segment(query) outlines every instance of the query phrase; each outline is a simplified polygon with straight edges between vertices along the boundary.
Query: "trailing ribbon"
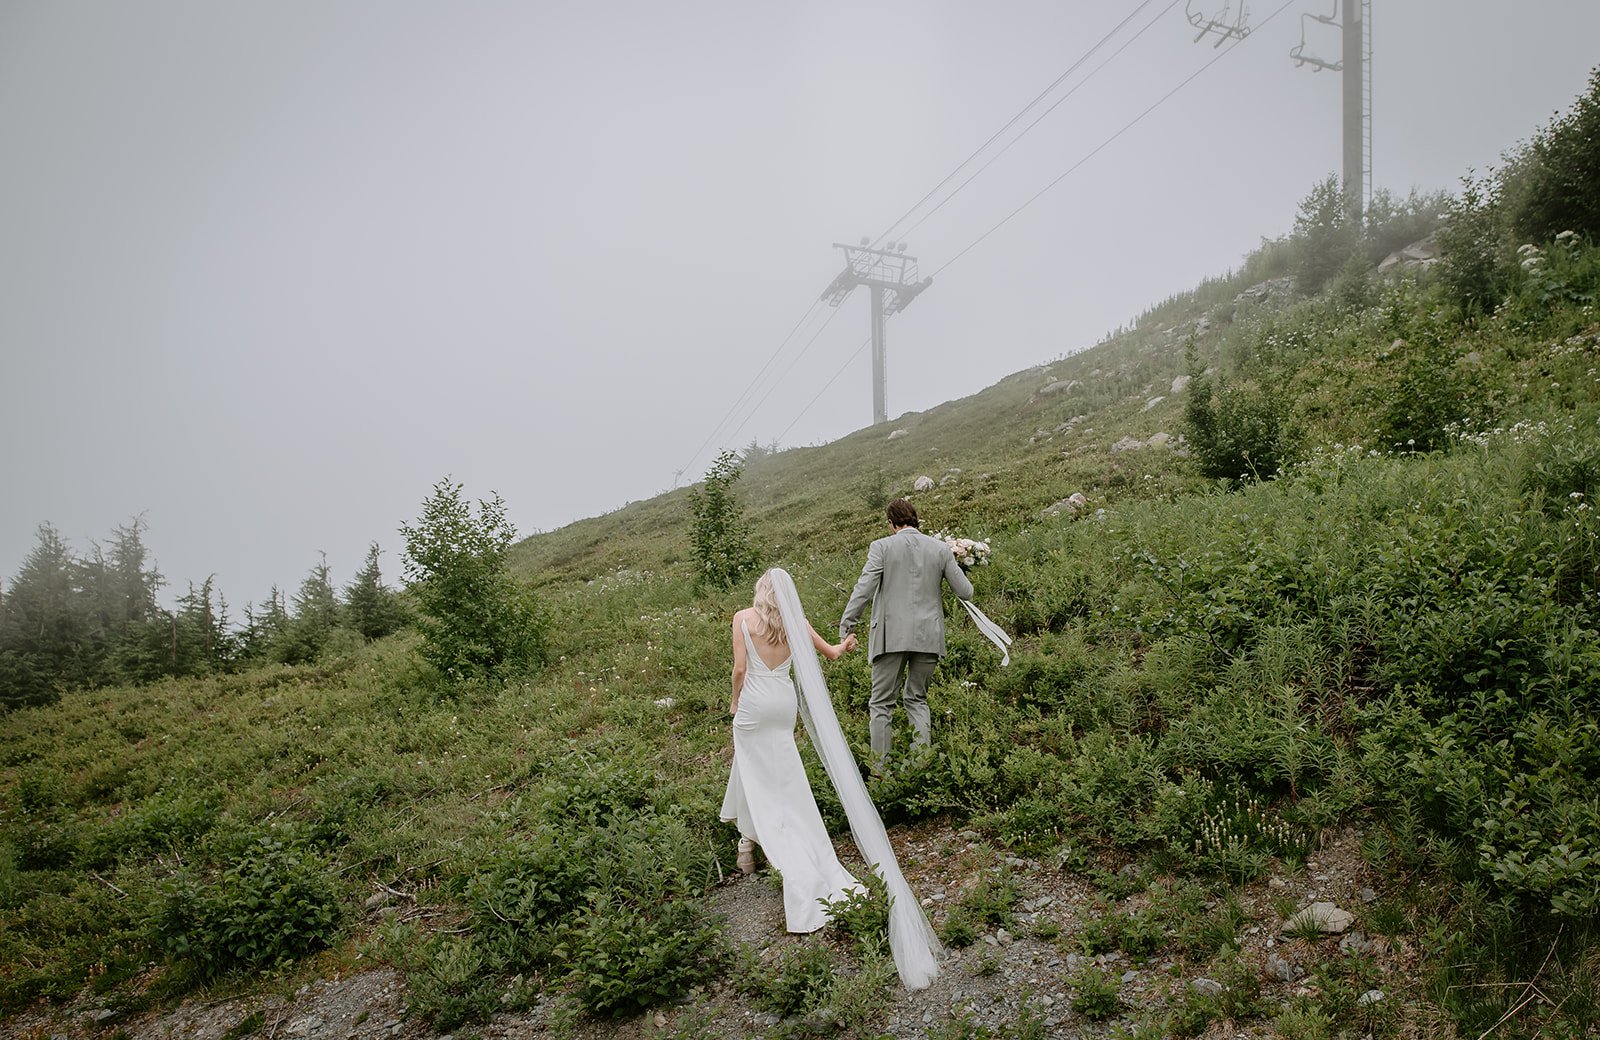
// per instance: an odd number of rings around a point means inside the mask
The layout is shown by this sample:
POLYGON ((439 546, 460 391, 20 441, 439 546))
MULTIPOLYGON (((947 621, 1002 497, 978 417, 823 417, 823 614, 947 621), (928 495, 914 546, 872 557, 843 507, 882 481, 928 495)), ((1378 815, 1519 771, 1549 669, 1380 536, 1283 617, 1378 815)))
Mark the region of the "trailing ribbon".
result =
POLYGON ((1009 647, 1013 639, 969 600, 959 600, 980 632, 993 643, 1002 654, 1002 667, 1009 665, 1009 647))

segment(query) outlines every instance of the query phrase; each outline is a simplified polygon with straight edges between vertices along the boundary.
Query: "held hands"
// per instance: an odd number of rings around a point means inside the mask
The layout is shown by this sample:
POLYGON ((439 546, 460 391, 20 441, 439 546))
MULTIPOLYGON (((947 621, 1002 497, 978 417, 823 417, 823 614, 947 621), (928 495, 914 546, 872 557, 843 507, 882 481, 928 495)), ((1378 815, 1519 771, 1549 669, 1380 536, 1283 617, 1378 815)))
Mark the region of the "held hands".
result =
POLYGON ((857 637, 855 633, 851 631, 840 645, 842 652, 846 653, 854 651, 859 645, 857 637))

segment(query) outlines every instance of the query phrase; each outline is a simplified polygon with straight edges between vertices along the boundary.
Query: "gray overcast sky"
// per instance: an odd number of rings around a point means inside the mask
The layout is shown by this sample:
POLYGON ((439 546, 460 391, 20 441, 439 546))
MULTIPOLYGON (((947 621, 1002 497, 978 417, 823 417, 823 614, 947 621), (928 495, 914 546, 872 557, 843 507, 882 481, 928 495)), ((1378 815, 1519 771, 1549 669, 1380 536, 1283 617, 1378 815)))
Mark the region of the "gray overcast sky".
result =
MULTIPOLYGON (((488 3, 0 0, 0 429, 6 447, 0 507, 0 576, 12 576, 46 520, 82 549, 139 512, 161 569, 176 586, 212 573, 235 606, 297 583, 323 549, 343 583, 374 539, 397 579, 400 523, 414 517, 433 482, 450 473, 475 497, 499 490, 524 534, 605 511, 701 474, 718 445, 694 452, 842 263, 831 243, 879 233, 1126 15, 1138 0, 488 3)), ((1263 238, 1284 234, 1309 187, 1340 166, 1338 75, 1291 66, 1304 12, 1328 12, 1332 0, 1255 2, 1249 38, 955 264, 889 330, 889 414, 922 409, 977 390, 1015 370, 1088 345, 1150 304, 1231 267, 1263 238)), ((1449 189, 1573 101, 1600 55, 1600 4, 1589 0, 1375 0, 1374 183, 1394 191, 1449 189)), ((1083 86, 971 185, 907 237, 925 273, 936 268, 1220 52, 1194 40, 1181 3, 1157 0, 1059 90, 1083 86), (1098 74, 1084 76, 1165 8, 1165 13, 1098 74)), ((871 421, 869 372, 866 295, 858 291, 729 445, 829 441, 871 421)), ((1310 24, 1308 51, 1336 58, 1338 32, 1310 24)), ((821 312, 773 366, 782 372, 829 312, 821 312)))

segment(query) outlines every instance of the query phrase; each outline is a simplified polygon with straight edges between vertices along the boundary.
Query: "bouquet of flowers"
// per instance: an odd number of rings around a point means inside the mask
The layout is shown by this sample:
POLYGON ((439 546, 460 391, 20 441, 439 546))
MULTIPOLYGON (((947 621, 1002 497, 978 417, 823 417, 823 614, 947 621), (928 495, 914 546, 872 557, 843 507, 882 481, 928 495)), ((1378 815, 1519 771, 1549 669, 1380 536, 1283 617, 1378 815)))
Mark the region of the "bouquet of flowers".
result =
POLYGON ((964 568, 989 565, 992 550, 988 543, 982 540, 960 537, 941 531, 934 536, 940 538, 950 549, 958 564, 964 568))

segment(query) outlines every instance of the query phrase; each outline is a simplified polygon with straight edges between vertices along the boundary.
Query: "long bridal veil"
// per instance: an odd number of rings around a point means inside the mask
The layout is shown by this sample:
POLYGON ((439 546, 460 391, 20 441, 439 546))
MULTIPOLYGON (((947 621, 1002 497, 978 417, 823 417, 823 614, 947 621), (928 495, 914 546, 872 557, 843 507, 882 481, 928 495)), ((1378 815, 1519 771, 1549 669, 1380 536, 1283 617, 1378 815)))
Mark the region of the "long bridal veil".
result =
POLYGON ((781 568, 772 570, 772 582, 791 651, 800 697, 800 707, 807 731, 845 811, 855 841, 866 862, 882 877, 890 897, 889 928, 890 948, 900 977, 907 990, 926 988, 936 976, 943 951, 936 934, 901 871, 878 812, 868 794, 854 758, 842 734, 811 639, 811 631, 791 576, 781 568))

